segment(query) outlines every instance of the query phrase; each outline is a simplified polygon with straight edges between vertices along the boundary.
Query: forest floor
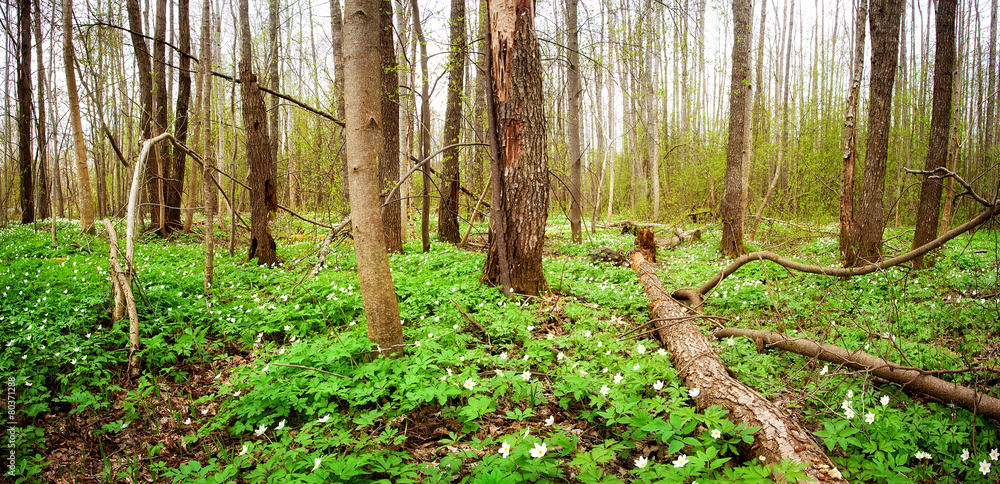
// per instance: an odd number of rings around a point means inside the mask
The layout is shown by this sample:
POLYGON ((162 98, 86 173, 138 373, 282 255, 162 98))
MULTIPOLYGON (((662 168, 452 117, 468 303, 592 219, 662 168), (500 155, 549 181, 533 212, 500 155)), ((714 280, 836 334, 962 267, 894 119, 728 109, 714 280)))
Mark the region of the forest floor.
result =
MULTIPOLYGON (((601 246, 628 252, 634 238, 602 229, 580 245, 569 244, 566 220, 552 220, 544 264, 551 292, 537 298, 508 299, 477 281, 485 255, 436 242, 425 255, 412 240, 404 254, 390 256, 407 348, 400 358, 371 360, 350 240, 340 239, 317 277, 309 277, 323 234, 284 220, 277 246, 285 262, 278 268, 258 268, 218 247, 213 292, 202 292, 203 249, 196 234, 165 241, 147 236, 137 246, 136 266, 142 348, 140 377, 131 378, 127 364, 127 322, 111 323, 106 240, 79 235, 76 222, 59 221, 56 244, 46 224, 0 230, 0 371, 16 403, 16 482, 700 482, 770 482, 777 473, 796 478, 795 464, 750 462, 740 456, 756 429, 734 425, 718 407, 698 412, 665 352, 649 334, 647 302, 632 270, 587 259, 601 246)), ((770 262, 749 264, 724 280, 708 297, 703 311, 721 319, 699 321, 719 356, 740 380, 785 408, 822 443, 847 479, 858 482, 999 482, 997 422, 927 398, 865 374, 777 350, 762 350, 747 338, 714 339, 710 331, 721 326, 764 329, 813 338, 927 370, 986 368, 941 376, 1000 398, 1000 232, 983 230, 953 240, 938 253, 936 267, 918 272, 901 266, 847 280, 792 273, 770 262)), ((750 248, 766 248, 801 261, 836 266, 837 242, 832 227, 764 222, 750 248)), ((659 252, 659 274, 667 288, 697 287, 728 263, 717 254, 719 230, 709 224, 702 241, 659 252)), ((890 250, 905 250, 913 230, 888 229, 890 250)))

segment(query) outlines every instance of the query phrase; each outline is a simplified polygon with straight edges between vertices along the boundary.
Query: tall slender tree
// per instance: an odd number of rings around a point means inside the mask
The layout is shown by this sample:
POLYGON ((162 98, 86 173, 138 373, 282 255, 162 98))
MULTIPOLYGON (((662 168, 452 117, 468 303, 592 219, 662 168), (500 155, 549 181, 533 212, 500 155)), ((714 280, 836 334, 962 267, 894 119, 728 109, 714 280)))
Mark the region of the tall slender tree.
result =
MULTIPOLYGON (((167 4, 166 0, 156 0, 156 13, 153 48, 153 102, 155 130, 158 133, 169 130, 169 99, 168 78, 166 68, 166 36, 167 4)), ((168 222, 168 208, 172 199, 171 193, 172 179, 170 172, 171 148, 170 143, 157 143, 152 149, 159 154, 154 159, 155 165, 152 169, 156 175, 147 181, 151 190, 150 202, 153 206, 153 223, 157 228, 157 233, 162 236, 168 236, 171 232, 173 224, 168 222)))
POLYGON ((199 73, 202 79, 201 98, 195 101, 201 104, 201 136, 204 146, 203 187, 205 204, 205 268, 203 283, 203 291, 207 292, 212 288, 214 276, 215 228, 215 216, 217 209, 218 200, 215 177, 215 141, 212 136, 212 79, 211 74, 213 59, 211 36, 211 13, 209 0, 203 0, 202 11, 202 23, 201 28, 199 73))
POLYGON ((571 238, 574 243, 582 243, 582 237, 581 218, 582 214, 581 203, 581 184, 582 158, 580 142, 580 100, 582 90, 580 80, 579 55, 578 0, 566 0, 567 46, 567 63, 566 70, 568 98, 568 118, 566 123, 570 168, 569 186, 570 192, 570 202, 569 219, 571 227, 571 238))
MULTIPOLYGON (((137 74, 139 78, 140 102, 140 108, 139 127, 142 139, 149 139, 153 137, 153 79, 152 62, 143 27, 142 13, 138 0, 126 0, 130 35, 133 47, 134 56, 137 66, 137 74)), ((159 150, 153 149, 150 155, 154 158, 146 163, 145 180, 146 189, 145 194, 147 203, 159 199, 156 190, 158 186, 156 168, 159 164, 159 150)), ((158 210, 150 209, 154 217, 158 217, 158 210)))
POLYGON ((535 32, 535 1, 490 0, 488 6, 490 22, 489 57, 491 87, 488 91, 488 108, 495 148, 491 168, 493 193, 488 255, 481 278, 486 283, 502 286, 508 294, 512 292, 536 295, 548 289, 541 265, 549 198, 546 121, 543 110, 542 75, 539 44, 535 32))
POLYGON ((730 107, 729 138, 727 146, 727 160, 724 181, 724 191, 721 212, 723 232, 719 251, 730 257, 735 257, 746 253, 743 237, 742 183, 743 157, 747 155, 745 147, 747 132, 745 127, 749 120, 750 99, 752 91, 750 61, 752 9, 752 0, 733 0, 732 6, 733 10, 734 37, 730 91, 730 107))
MULTIPOLYGON (((182 143, 187 143, 189 127, 189 107, 191 95, 190 38, 189 0, 179 0, 178 5, 179 55, 178 90, 175 113, 175 137, 182 143)), ((173 154, 172 166, 167 170, 169 174, 165 198, 167 202, 166 212, 166 225, 170 233, 175 232, 183 229, 180 210, 185 176, 186 162, 186 154, 184 150, 178 149, 173 154)))
POLYGON ((63 39, 64 43, 63 53, 66 83, 70 112, 70 122, 73 132, 74 152, 77 171, 77 199, 79 204, 81 228, 84 232, 94 233, 94 212, 89 171, 87 161, 87 152, 81 118, 78 91, 74 67, 75 61, 75 50, 72 31, 73 19, 73 13, 72 0, 64 0, 62 7, 63 39))
POLYGON ((18 59, 16 88, 17 94, 18 163, 19 171, 21 215, 21 222, 25 224, 34 223, 35 217, 33 162, 31 144, 31 127, 32 111, 31 88, 31 58, 32 38, 31 15, 31 0, 17 0, 17 7, 19 40, 17 44, 18 59))
POLYGON ((891 110, 892 94, 898 58, 899 34, 903 0, 883 0, 871 2, 869 23, 872 34, 872 69, 870 87, 868 138, 862 188, 857 213, 857 225, 854 240, 857 250, 857 259, 854 264, 866 264, 882 259, 882 238, 885 222, 883 202, 889 136, 891 121, 891 110))
MULTIPOLYGON (((946 165, 951 120, 953 72, 955 61, 955 24, 957 0, 939 0, 936 15, 936 53, 934 65, 934 79, 932 107, 931 132, 924 170, 933 171, 946 165)), ((916 226, 912 247, 916 248, 936 238, 938 233, 938 223, 942 185, 941 180, 928 177, 922 181, 916 221, 916 226)), ((914 259, 914 267, 919 269, 933 265, 933 259, 923 256, 919 256, 914 259)))
MULTIPOLYGON (((424 161, 429 156, 430 148, 430 103, 428 58, 426 44, 421 22, 418 0, 411 0, 412 11, 415 40, 419 45, 420 52, 421 90, 421 102, 419 128, 419 158, 424 161)), ((427 253, 430 249, 430 231, 429 227, 430 193, 431 180, 429 167, 425 165, 422 169, 421 221, 421 233, 422 251, 427 253)))
POLYGON ((38 39, 35 43, 37 59, 37 101, 36 122, 37 130, 36 143, 37 149, 36 176, 34 177, 37 182, 35 193, 36 218, 43 219, 49 218, 51 206, 50 202, 49 177, 47 173, 47 162, 46 114, 45 105, 46 101, 44 76, 46 71, 43 60, 40 1, 34 0, 35 15, 33 24, 34 36, 38 39))
POLYGON ((380 212, 377 174, 378 166, 377 160, 382 145, 381 61, 373 46, 379 46, 380 0, 347 0, 344 37, 346 122, 351 208, 352 232, 355 242, 359 280, 367 322, 368 338, 383 350, 392 353, 402 350, 402 333, 397 302, 384 242, 383 227, 380 212))
MULTIPOLYGON (((336 115, 338 119, 345 120, 344 87, 343 29, 343 16, 339 0, 330 0, 331 22, 332 52, 334 63, 334 95, 336 107, 336 115)), ((348 172, 347 166, 348 162, 345 146, 346 134, 342 128, 338 132, 338 146, 340 163, 341 185, 341 197, 345 206, 349 205, 348 172)))
MULTIPOLYGON (((464 87, 466 43, 465 0, 451 0, 450 21, 451 49, 449 63, 449 79, 444 131, 444 143, 449 146, 460 142, 462 119, 462 99, 464 87)), ((456 245, 460 240, 458 221, 459 195, 459 147, 455 146, 444 150, 443 155, 442 179, 443 191, 439 209, 438 225, 439 237, 456 245)))

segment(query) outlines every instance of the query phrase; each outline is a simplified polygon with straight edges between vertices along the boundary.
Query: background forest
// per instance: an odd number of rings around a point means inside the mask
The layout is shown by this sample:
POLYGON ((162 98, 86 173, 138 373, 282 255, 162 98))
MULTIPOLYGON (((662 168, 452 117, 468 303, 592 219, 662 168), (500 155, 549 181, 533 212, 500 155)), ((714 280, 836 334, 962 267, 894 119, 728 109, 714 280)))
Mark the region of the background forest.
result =
POLYGON ((234 0, 19 0, 4 6, 5 100, 0 187, 0 372, 7 389, 4 477, 19 482, 798 482, 997 482, 1000 459, 1000 244, 995 217, 999 214, 997 0, 773 1, 506 1, 332 0, 328 3, 234 0))

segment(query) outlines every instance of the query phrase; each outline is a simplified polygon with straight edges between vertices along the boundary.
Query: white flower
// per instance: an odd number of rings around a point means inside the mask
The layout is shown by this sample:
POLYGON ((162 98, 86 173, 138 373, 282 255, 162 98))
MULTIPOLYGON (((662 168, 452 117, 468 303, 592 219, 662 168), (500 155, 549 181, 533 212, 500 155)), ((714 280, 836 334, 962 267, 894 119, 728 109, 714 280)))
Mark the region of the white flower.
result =
POLYGON ((544 456, 547 451, 547 447, 544 442, 540 445, 535 442, 533 448, 529 452, 532 457, 536 458, 540 458, 544 456))
POLYGON ((475 385, 476 385, 476 382, 470 377, 464 382, 463 387, 469 390, 473 390, 475 385))
POLYGON ((657 354, 660 356, 666 356, 666 351, 664 348, 660 348, 657 350, 657 354))
POLYGON ((448 376, 452 376, 453 375, 452 370, 450 367, 446 369, 448 376))
POLYGON ((632 371, 639 371, 641 367, 640 366, 639 364, 635 364, 632 369, 634 370, 632 371))
POLYGON ((565 356, 563 352, 559 352, 557 355, 557 360, 561 361, 562 360, 566 357, 565 356))
POLYGON ((689 390, 689 396, 694 397, 698 397, 700 394, 700 388, 694 388, 689 390))
POLYGON ((880 402, 882 406, 886 406, 888 405, 890 401, 890 397, 888 395, 884 395, 880 398, 880 402))
POLYGON ((733 346, 735 345, 735 342, 733 338, 732 337, 728 337, 726 342, 728 346, 732 347, 733 346))
POLYGON ((529 370, 525 370, 522 374, 521 376, 524 381, 530 381, 531 377, 531 373, 529 370))
POLYGON ((190 425, 191 421, 190 417, 184 421, 184 425, 190 425))
POLYGON ((289 325, 285 325, 284 327, 284 331, 289 331, 291 330, 291 326, 289 325))
POLYGON ((681 454, 677 459, 672 462, 675 468, 679 468, 683 467, 688 463, 690 462, 686 454, 681 454))
POLYGON ((991 465, 992 465, 989 461, 985 460, 979 463, 979 472, 980 472, 985 476, 989 474, 991 470, 991 465))
POLYGON ((600 341, 598 341, 597 346, 599 348, 603 346, 603 343, 600 341))
POLYGON ((286 420, 284 419, 280 421, 276 427, 275 430, 280 430, 284 428, 285 426, 286 420))
POLYGON ((262 370, 262 372, 267 372, 269 369, 269 365, 270 364, 266 365, 265 366, 262 370))
POLYGON ((608 373, 609 370, 608 367, 604 367, 602 370, 602 373, 608 373))
POLYGON ((828 365, 824 365, 824 367, 819 371, 820 377, 828 373, 829 367, 828 365))
POLYGON ((970 457, 970 454, 968 450, 969 449, 963 448, 961 456, 961 458, 963 462, 967 461, 970 457))
POLYGON ((241 395, 241 391, 237 391, 235 392, 234 392, 233 396, 235 397, 239 397, 241 395))
POLYGON ((498 451, 499 455, 500 453, 505 460, 508 457, 511 450, 511 447, 506 440, 505 440, 498 451))
POLYGON ((320 467, 322 459, 322 456, 321 456, 314 459, 314 466, 312 470, 312 472, 314 472, 320 467))
POLYGON ((507 360, 508 358, 508 353, 506 352, 502 352, 500 356, 500 359, 503 360, 507 360))
POLYGON ((495 372, 496 376, 501 377, 501 378, 504 377, 504 373, 502 370, 498 369, 496 369, 495 372))
POLYGON ((259 428, 255 430, 255 436, 259 436, 265 433, 267 429, 266 425, 261 424, 259 428))
POLYGON ((611 350, 610 349, 605 352, 606 357, 607 355, 608 357, 611 353, 611 350))
POLYGON ((639 355, 643 355, 645 353, 646 349, 644 345, 640 344, 636 346, 636 351, 639 355))
POLYGON ((616 374, 613 381, 614 384, 620 384, 623 379, 623 376, 620 374, 622 373, 616 373, 616 374))
POLYGON ((415 341, 414 345, 416 346, 414 347, 421 347, 421 343, 418 339, 418 341, 415 341))
POLYGON ((845 417, 848 419, 852 419, 855 415, 855 411, 851 408, 849 407, 845 409, 845 417))
POLYGON ((554 423, 554 416, 550 416, 545 420, 544 425, 547 426, 552 426, 554 423))
POLYGON ((646 457, 642 456, 640 456, 640 457, 634 460, 634 461, 636 468, 642 469, 643 468, 647 465, 648 461, 646 457))
POLYGON ((530 332, 534 330, 534 326, 532 325, 528 325, 526 329, 530 332))
POLYGON ((713 429, 711 432, 711 437, 714 439, 719 439, 722 435, 721 430, 719 429, 713 429))
POLYGON ((460 362, 464 362, 465 360, 464 354, 463 356, 460 356, 460 362))
POLYGON ((848 390, 846 397, 848 399, 849 399, 853 398, 854 394, 853 390, 848 390))
POLYGON ((875 417, 874 413, 870 412, 865 415, 865 421, 867 424, 871 424, 875 421, 875 417))
POLYGON ((586 338, 590 338, 592 334, 591 330, 586 330, 584 334, 584 335, 586 338))
POLYGON ((527 355, 524 355, 523 359, 524 361, 528 361, 530 358, 530 356, 526 354, 527 355))
POLYGON ((278 351, 278 355, 283 355, 285 352, 285 348, 283 347, 278 351))
POLYGON ((601 395, 606 396, 607 396, 610 391, 609 387, 607 385, 603 385, 600 389, 600 391, 601 395))
POLYGON ((1000 450, 997 449, 999 448, 993 448, 989 454, 990 459, 994 461, 997 461, 1000 457, 1000 450))
POLYGON ((553 333, 548 333, 546 337, 548 341, 549 340, 553 340, 554 338, 554 337, 553 333))
POLYGON ((330 420, 330 415, 327 415, 323 417, 318 419, 318 423, 325 423, 330 420))
POLYGON ((243 443, 241 452, 237 455, 241 456, 246 454, 248 450, 248 444, 244 444, 243 443))
POLYGON ((659 391, 663 388, 664 384, 663 383, 661 380, 657 380, 653 385, 654 390, 659 391))

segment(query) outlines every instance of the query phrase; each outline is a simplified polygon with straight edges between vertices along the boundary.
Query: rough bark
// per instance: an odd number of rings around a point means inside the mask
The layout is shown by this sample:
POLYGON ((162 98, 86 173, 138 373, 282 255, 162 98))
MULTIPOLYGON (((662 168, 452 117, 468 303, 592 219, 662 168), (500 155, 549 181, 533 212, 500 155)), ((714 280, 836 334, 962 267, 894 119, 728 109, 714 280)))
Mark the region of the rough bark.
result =
POLYGON ((876 377, 902 385, 906 389, 918 392, 949 403, 953 403, 988 418, 1000 419, 1000 399, 985 395, 967 387, 946 381, 929 374, 925 371, 903 366, 859 350, 849 350, 833 345, 820 343, 804 338, 791 338, 776 332, 736 328, 724 328, 715 333, 718 338, 743 336, 755 340, 760 340, 768 346, 829 362, 855 370, 863 371, 876 377))
POLYGON ((490 112, 497 141, 492 183, 494 191, 488 253, 481 278, 485 283, 502 286, 509 292, 536 295, 548 289, 541 264, 548 208, 548 162, 546 148, 546 119, 543 112, 542 75, 539 46, 534 27, 535 4, 533 0, 490 0, 489 5, 490 27, 490 69, 492 105, 490 112), (504 285, 502 265, 508 265, 510 287, 504 285))
POLYGON ((77 198, 80 210, 81 229, 85 232, 93 233, 95 220, 89 170, 87 162, 87 152, 81 119, 78 90, 76 80, 74 67, 75 59, 75 48, 73 42, 72 29, 73 11, 72 0, 64 0, 62 13, 64 46, 63 53, 67 93, 69 99, 70 121, 73 132, 74 151, 77 173, 77 198))
MULTIPOLYGON (((177 88, 178 90, 175 113, 175 136, 181 144, 185 144, 188 138, 189 120, 189 107, 191 95, 190 52, 190 35, 189 0, 179 0, 178 4, 179 54, 179 64, 177 88)), ((173 154, 172 164, 167 172, 169 173, 165 196, 166 203, 165 212, 167 230, 172 233, 183 229, 181 218, 181 205, 186 166, 186 153, 182 150, 177 150, 173 154)))
MULTIPOLYGON (((167 15, 166 0, 156 0, 156 17, 154 31, 153 56, 153 121, 156 126, 154 132, 165 132, 168 128, 168 118, 169 91, 167 87, 168 78, 166 72, 166 19, 167 15)), ((149 202, 153 204, 153 225, 157 227, 157 233, 164 237, 169 235, 174 225, 168 218, 168 206, 172 200, 172 178, 170 174, 171 147, 169 143, 154 146, 157 155, 151 168, 154 176, 148 179, 149 202)))
POLYGON ((868 0, 860 0, 856 17, 852 76, 846 104, 842 148, 841 189, 839 211, 840 225, 839 248, 845 267, 853 266, 856 258, 857 249, 853 242, 854 224, 854 177, 856 162, 856 125, 860 88, 863 76, 868 0))
POLYGON ((23 224, 34 223, 35 217, 33 163, 31 148, 31 121, 32 117, 31 84, 30 78, 31 70, 31 48, 32 44, 31 17, 31 0, 17 0, 17 7, 19 38, 17 45, 17 52, 18 56, 16 90, 17 98, 18 162, 20 190, 21 220, 23 224))
MULTIPOLYGON (((280 45, 279 32, 279 0, 268 0, 268 29, 269 65, 267 70, 268 86, 271 90, 277 92, 280 84, 279 61, 279 49, 280 45)), ((279 102, 277 97, 271 96, 269 100, 268 110, 269 118, 269 150, 273 173, 270 177, 276 179, 278 155, 281 137, 279 133, 280 117, 279 102)))
POLYGON ((885 222, 883 200, 891 120, 892 93, 898 60, 899 34, 903 0, 887 0, 872 4, 869 21, 872 37, 872 68, 870 88, 868 139, 862 187, 858 208, 854 241, 857 248, 857 258, 853 265, 864 264, 877 261, 882 258, 882 238, 885 222))
POLYGON ((44 80, 45 70, 43 60, 40 1, 34 0, 35 16, 33 24, 34 36, 38 39, 36 43, 37 67, 37 109, 36 114, 37 136, 36 140, 37 150, 37 166, 35 198, 36 218, 41 219, 48 219, 51 214, 50 185, 47 167, 47 153, 45 97, 45 84, 44 80))
MULTIPOLYGON (((138 0, 126 0, 129 28, 133 51, 137 66, 137 74, 139 79, 140 103, 139 127, 142 139, 151 139, 153 135, 152 117, 153 113, 153 89, 152 62, 144 34, 142 15, 138 0)), ((157 184, 153 182, 156 176, 155 166, 160 162, 155 161, 146 165, 146 184, 147 188, 146 197, 147 201, 157 200, 156 188, 157 184)), ((158 211, 150 209, 154 216, 158 216, 158 211)), ((151 155, 158 159, 158 150, 151 155)))
POLYGON ((748 117, 752 90, 750 64, 752 5, 751 0, 733 0, 734 39, 730 94, 729 140, 727 146, 727 158, 724 182, 724 192, 721 210, 723 232, 719 251, 730 257, 736 257, 746 253, 743 237, 742 185, 745 150, 746 125, 749 121, 748 117))
MULTIPOLYGON (((939 0, 936 16, 936 56, 934 64, 934 78, 931 127, 931 133, 924 171, 932 171, 946 165, 951 121, 953 71, 955 60, 955 15, 957 0, 939 0)), ((912 247, 916 248, 937 237, 942 187, 941 179, 926 177, 922 182, 918 207, 915 232, 912 247)), ((933 259, 918 256, 912 261, 916 269, 933 266, 933 259)))
MULTIPOLYGON (((466 54, 465 0, 451 0, 450 24, 451 48, 449 63, 449 79, 444 131, 444 145, 460 144, 461 128, 462 98, 464 87, 465 62, 466 54)), ((456 244, 461 240, 458 220, 460 175, 459 170, 459 147, 455 146, 443 152, 442 181, 443 190, 438 213, 438 235, 440 239, 456 244)))
POLYGON ((390 0, 380 0, 380 26, 381 90, 383 143, 378 166, 378 173, 380 200, 382 207, 382 221, 385 245, 388 251, 394 253, 402 253, 401 210, 399 198, 386 204, 386 198, 384 194, 398 183, 400 170, 399 127, 399 86, 393 35, 392 4, 390 0))
POLYGON ((720 362, 703 334, 691 321, 692 317, 683 306, 672 299, 670 293, 664 289, 652 266, 637 250, 628 256, 629 263, 636 272, 650 302, 651 317, 665 322, 657 328, 659 337, 670 353, 673 366, 677 368, 685 386, 701 391, 693 398, 700 411, 716 404, 729 411, 728 416, 735 422, 762 428, 754 436, 754 443, 746 450, 749 457, 773 464, 787 459, 808 465, 804 471, 810 478, 822 482, 846 482, 822 450, 788 413, 729 375, 728 369, 720 362))
MULTIPOLYGON (((580 99, 582 90, 580 83, 579 60, 578 0, 566 0, 567 44, 567 65, 566 70, 568 98, 568 118, 566 124, 570 166, 569 188, 570 192, 570 203, 569 218, 571 229, 571 238, 574 243, 582 243, 581 217, 582 213, 581 204, 581 179, 582 159, 580 141, 580 99)), ((658 218, 658 199, 654 205, 654 218, 658 218)), ((659 195, 658 185, 653 185, 657 187, 655 193, 657 199, 659 195)))
POLYGON ((242 33, 241 59, 239 63, 242 110, 247 140, 247 158, 249 162, 249 187, 251 218, 251 237, 247 260, 257 259, 258 265, 273 264, 278 262, 276 244, 270 231, 270 212, 277 210, 275 181, 272 175, 271 168, 273 162, 270 158, 270 144, 265 107, 256 74, 252 70, 252 53, 247 0, 240 0, 240 20, 242 33))
POLYGON ((355 246, 360 287, 367 321, 368 338, 383 350, 391 353, 402 350, 402 333, 397 302, 385 247, 379 204, 377 172, 377 158, 382 146, 382 105, 380 101, 381 63, 379 56, 373 55, 371 46, 379 43, 379 0, 347 0, 344 35, 346 123, 351 208, 351 223, 355 246))

